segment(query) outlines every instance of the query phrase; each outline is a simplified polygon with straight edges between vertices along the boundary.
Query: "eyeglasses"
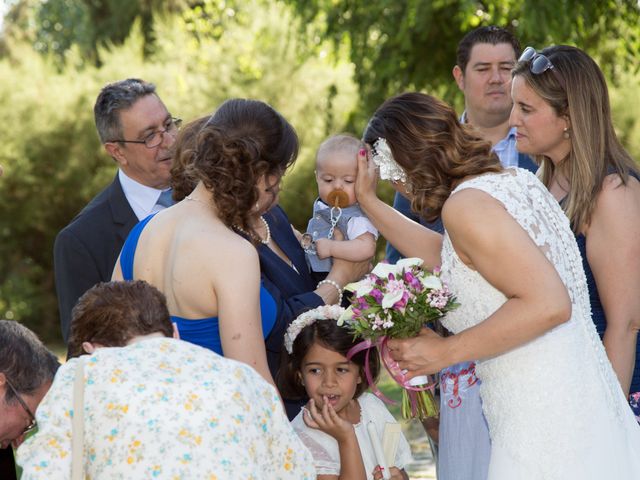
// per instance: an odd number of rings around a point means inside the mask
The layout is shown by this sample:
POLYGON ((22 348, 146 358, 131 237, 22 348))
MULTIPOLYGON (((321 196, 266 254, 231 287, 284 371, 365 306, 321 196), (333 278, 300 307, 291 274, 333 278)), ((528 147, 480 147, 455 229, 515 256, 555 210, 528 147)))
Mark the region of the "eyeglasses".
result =
POLYGON ((34 430, 37 426, 37 422, 35 416, 27 405, 18 393, 15 388, 9 380, 5 374, 5 379, 8 386, 22 407, 29 416, 31 420, 30 424, 24 429, 21 435, 25 435, 30 432, 34 430))
POLYGON ((115 140, 111 142, 128 143, 143 144, 150 149, 157 147, 162 143, 164 133, 174 136, 177 132, 183 121, 179 118, 171 117, 167 122, 164 129, 154 131, 147 136, 142 140, 125 140, 121 139, 115 140))

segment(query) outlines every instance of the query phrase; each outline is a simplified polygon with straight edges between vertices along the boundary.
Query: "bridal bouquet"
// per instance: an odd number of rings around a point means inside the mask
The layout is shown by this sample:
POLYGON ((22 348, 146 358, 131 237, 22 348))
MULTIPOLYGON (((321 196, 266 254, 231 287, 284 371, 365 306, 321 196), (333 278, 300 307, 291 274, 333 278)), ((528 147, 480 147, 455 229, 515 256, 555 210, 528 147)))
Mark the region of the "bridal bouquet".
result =
POLYGON ((351 304, 339 320, 348 324, 355 336, 365 339, 348 353, 349 357, 363 350, 378 347, 382 361, 394 380, 403 387, 402 412, 404 418, 423 418, 437 415, 437 408, 431 391, 435 384, 425 376, 415 377, 410 380, 404 380, 404 374, 390 356, 386 343, 388 338, 407 338, 417 336, 421 329, 458 306, 453 295, 439 277, 439 269, 429 272, 421 268, 422 259, 408 258, 399 261, 395 264, 380 263, 362 281, 347 285, 345 289, 353 292, 351 304))

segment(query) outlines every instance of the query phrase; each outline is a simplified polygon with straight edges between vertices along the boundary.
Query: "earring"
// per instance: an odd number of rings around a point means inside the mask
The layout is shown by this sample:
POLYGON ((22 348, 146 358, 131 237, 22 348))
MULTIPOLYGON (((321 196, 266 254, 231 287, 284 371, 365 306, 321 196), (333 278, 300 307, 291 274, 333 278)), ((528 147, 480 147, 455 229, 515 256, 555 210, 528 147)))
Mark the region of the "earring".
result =
POLYGON ((563 131, 563 138, 565 139, 569 139, 570 137, 570 135, 568 127, 565 127, 563 131))
POLYGON ((255 208, 254 206, 256 212, 257 212, 261 209, 260 208, 259 202, 256 202, 255 208))

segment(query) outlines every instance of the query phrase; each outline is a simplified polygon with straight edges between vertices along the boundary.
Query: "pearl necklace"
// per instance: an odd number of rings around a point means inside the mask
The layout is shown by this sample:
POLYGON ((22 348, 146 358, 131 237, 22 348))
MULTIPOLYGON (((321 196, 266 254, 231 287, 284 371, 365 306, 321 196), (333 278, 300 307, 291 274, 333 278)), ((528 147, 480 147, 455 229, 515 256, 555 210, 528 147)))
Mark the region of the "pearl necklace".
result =
MULTIPOLYGON (((269 225, 262 215, 260 219, 265 227, 266 235, 264 239, 262 239, 255 235, 250 234, 242 228, 236 225, 232 225, 233 228, 238 231, 249 237, 255 238, 257 240, 261 243, 266 245, 270 242, 271 238, 271 234, 269 225)), ((212 203, 197 198, 191 197, 191 195, 183 197, 187 200, 198 202, 207 205, 212 206, 212 203)))
POLYGON ((270 228, 268 223, 263 216, 259 217, 263 224, 265 228, 266 232, 265 238, 263 239, 255 235, 250 234, 242 228, 236 225, 233 225, 233 228, 247 236, 252 237, 259 241, 261 243, 265 245, 269 243, 271 239, 271 235, 270 228))
POLYGON ((207 201, 197 198, 191 196, 191 194, 184 197, 185 201, 186 200, 197 202, 205 205, 212 206, 213 206, 212 202, 211 201, 207 201))

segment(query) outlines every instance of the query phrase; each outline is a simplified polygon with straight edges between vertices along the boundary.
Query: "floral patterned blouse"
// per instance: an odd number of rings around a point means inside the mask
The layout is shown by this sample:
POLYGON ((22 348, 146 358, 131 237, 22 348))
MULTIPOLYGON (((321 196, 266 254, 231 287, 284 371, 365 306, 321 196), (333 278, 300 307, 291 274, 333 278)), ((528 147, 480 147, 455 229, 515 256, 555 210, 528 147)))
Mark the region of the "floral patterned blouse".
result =
MULTIPOLYGON (((84 461, 86 478, 131 479, 315 479, 313 459, 296 435, 285 415, 276 391, 250 367, 189 343, 167 338, 152 338, 121 348, 102 348, 85 358, 85 436, 84 461)), ((38 432, 23 444, 18 451, 17 460, 24 470, 22 480, 70 478, 71 462, 71 426, 74 377, 78 359, 72 359, 60 368, 51 388, 37 410, 38 432)))

